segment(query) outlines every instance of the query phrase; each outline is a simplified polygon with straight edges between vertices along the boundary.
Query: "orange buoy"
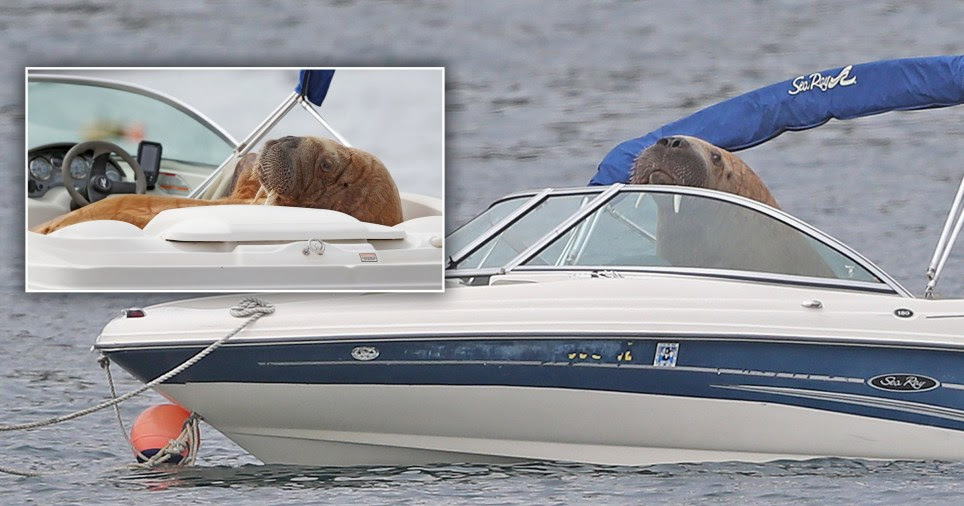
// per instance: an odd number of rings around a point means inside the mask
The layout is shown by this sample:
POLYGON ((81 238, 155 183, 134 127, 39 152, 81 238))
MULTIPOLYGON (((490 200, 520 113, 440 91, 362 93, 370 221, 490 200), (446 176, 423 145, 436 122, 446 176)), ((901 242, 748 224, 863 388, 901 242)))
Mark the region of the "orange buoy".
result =
MULTIPOLYGON (((174 404, 162 404, 153 406, 143 411, 136 419, 131 430, 131 443, 135 451, 135 455, 139 462, 144 462, 143 456, 149 458, 155 455, 172 440, 178 438, 182 431, 185 422, 191 414, 184 408, 174 404), (136 452, 140 452, 139 456, 136 452)), ((166 463, 177 464, 189 454, 189 449, 185 448, 180 455, 173 455, 166 463)))

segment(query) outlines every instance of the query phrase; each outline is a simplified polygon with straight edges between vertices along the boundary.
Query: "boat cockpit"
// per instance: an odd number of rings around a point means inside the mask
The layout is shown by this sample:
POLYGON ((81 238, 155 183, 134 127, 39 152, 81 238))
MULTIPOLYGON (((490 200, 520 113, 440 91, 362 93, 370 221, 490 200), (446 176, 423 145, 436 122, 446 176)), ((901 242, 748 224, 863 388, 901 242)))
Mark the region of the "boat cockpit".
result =
POLYGON ((673 186, 616 184, 608 187, 557 189, 509 194, 447 237, 446 249, 449 253, 446 277, 466 285, 490 284, 493 277, 514 273, 576 272, 624 276, 633 273, 658 273, 703 276, 846 289, 911 296, 901 285, 867 259, 835 239, 778 209, 735 195, 699 188, 673 186))
POLYGON ((212 175, 222 162, 234 151, 237 141, 229 134, 193 108, 169 96, 140 87, 106 79, 61 75, 29 74, 28 87, 27 225, 31 228, 86 204, 117 193, 145 193, 186 197, 212 175), (121 150, 112 153, 97 146, 99 141, 108 141, 121 150), (138 171, 146 172, 143 183, 138 171), (136 153, 138 160, 130 163, 136 153))
POLYGON ((402 221, 392 227, 366 222, 336 210, 307 207, 246 205, 196 206, 165 209, 155 215, 143 228, 115 219, 95 219, 71 224, 46 235, 33 229, 79 208, 117 194, 141 194, 207 200, 230 196, 240 163, 293 108, 300 105, 342 144, 349 145, 314 109, 323 100, 328 88, 308 86, 334 74, 332 69, 303 70, 298 87, 240 143, 198 111, 172 97, 137 85, 107 79, 31 72, 27 74, 26 290, 175 290, 437 290, 441 285, 437 271, 442 259, 443 202, 437 197, 400 192, 402 221))

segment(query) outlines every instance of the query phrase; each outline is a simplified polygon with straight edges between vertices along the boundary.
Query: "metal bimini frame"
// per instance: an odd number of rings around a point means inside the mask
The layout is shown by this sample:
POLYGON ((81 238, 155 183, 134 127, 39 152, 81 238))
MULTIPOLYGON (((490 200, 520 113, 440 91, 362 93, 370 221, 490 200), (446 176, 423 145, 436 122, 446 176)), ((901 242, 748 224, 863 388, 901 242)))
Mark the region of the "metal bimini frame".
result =
POLYGON ((926 272, 928 280, 925 288, 924 297, 930 299, 935 297, 934 291, 941 273, 957 239, 964 226, 964 175, 946 220, 930 263, 926 272))
POLYGON ((190 194, 189 198, 199 198, 226 166, 244 156, 295 107, 299 104, 343 145, 351 147, 350 143, 325 120, 308 100, 306 96, 307 88, 305 86, 301 93, 293 92, 264 120, 254 130, 238 143, 233 152, 190 194))

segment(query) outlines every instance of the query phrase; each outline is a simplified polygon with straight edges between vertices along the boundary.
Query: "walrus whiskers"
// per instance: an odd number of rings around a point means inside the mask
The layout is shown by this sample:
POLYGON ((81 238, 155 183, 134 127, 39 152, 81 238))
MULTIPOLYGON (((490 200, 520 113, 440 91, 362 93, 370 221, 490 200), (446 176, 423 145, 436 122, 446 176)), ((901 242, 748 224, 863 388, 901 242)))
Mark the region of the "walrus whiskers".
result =
MULTIPOLYGON (((727 151, 701 139, 688 136, 678 135, 661 139, 641 153, 635 161, 630 176, 630 183, 635 184, 667 184, 708 188, 731 193, 759 201, 772 207, 779 208, 776 200, 762 181, 740 158, 727 151)), ((675 203, 674 208, 677 213, 679 205, 675 203)))

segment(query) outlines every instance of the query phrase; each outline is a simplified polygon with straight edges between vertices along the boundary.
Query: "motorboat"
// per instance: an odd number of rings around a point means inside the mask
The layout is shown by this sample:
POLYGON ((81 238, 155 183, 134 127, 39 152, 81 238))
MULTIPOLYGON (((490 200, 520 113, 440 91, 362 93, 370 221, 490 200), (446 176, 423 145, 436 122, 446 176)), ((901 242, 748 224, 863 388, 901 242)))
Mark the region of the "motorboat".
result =
POLYGON ((28 291, 241 291, 314 290, 337 291, 440 291, 443 286, 443 203, 439 198, 402 191, 403 223, 393 226, 364 222, 335 210, 251 205, 204 206, 161 211, 144 229, 116 220, 97 220, 74 224, 46 235, 30 231, 33 227, 97 200, 127 192, 206 199, 228 196, 238 160, 258 144, 287 113, 300 105, 322 124, 324 134, 348 143, 315 109, 324 99, 334 71, 310 70, 301 74, 297 89, 245 139, 239 141, 194 108, 172 97, 138 85, 93 77, 28 72, 26 287, 28 291), (325 87, 312 95, 311 76, 325 87))
MULTIPOLYGON (((156 387, 161 394, 192 411, 265 463, 344 466, 466 462, 566 461, 613 465, 740 460, 761 461, 831 457, 964 460, 964 300, 936 298, 934 289, 964 220, 963 179, 935 252, 924 297, 918 298, 860 253, 784 211, 735 195, 698 187, 613 184, 520 192, 500 199, 447 237, 447 291, 443 294, 275 294, 265 297, 275 308, 195 364, 156 387)), ((106 325, 94 348, 143 382, 156 379, 236 329, 241 321, 229 313, 238 295, 178 301, 126 312, 106 325)), ((867 76, 860 65, 850 75, 867 76)))

